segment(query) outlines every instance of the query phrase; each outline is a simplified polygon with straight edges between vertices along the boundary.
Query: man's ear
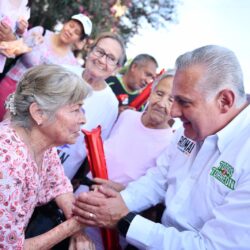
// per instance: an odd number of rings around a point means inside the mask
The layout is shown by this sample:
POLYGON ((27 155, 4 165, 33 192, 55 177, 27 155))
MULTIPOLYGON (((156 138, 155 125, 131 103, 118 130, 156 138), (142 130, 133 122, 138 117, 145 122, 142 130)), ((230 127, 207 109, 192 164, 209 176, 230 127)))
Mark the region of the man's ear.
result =
POLYGON ((29 108, 29 111, 31 116, 34 120, 37 125, 41 125, 43 123, 44 119, 45 115, 44 117, 44 112, 39 108, 38 104, 34 102, 34 103, 31 104, 29 108))
POLYGON ((138 64, 137 63, 133 63, 130 67, 130 71, 132 71, 132 72, 138 68, 138 64))
POLYGON ((225 89, 221 91, 220 91, 218 95, 218 101, 219 107, 221 111, 221 113, 227 113, 230 108, 234 105, 235 101, 235 95, 233 91, 229 89, 225 89))

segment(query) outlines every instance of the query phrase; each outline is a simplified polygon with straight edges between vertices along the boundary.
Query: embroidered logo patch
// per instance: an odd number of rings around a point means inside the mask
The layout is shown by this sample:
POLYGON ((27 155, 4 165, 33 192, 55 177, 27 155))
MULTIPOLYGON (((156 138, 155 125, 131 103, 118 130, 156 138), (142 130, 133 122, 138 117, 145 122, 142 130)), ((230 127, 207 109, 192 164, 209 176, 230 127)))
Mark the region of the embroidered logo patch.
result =
POLYGON ((229 188, 232 190, 234 190, 235 185, 235 181, 232 177, 232 176, 234 172, 234 168, 230 165, 227 163, 223 161, 221 161, 219 167, 212 167, 210 174, 212 176, 229 188))
POLYGON ((195 143, 191 140, 184 136, 181 136, 181 137, 177 144, 179 150, 184 153, 186 154, 190 154, 195 146, 195 143))

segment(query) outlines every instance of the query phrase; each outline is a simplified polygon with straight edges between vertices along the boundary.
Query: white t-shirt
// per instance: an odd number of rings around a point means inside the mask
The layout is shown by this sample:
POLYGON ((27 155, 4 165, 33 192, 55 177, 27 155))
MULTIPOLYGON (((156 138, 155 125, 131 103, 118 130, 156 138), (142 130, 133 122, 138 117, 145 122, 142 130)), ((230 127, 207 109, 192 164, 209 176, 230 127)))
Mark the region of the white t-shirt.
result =
MULTIPOLYGON (((117 118, 118 114, 118 101, 116 97, 109 86, 107 85, 105 89, 98 91, 93 90, 92 94, 85 99, 83 107, 85 111, 86 123, 81 127, 86 130, 90 131, 100 125, 102 129, 102 138, 103 140, 107 138, 113 125, 117 118)), ((61 160, 64 167, 65 173, 68 177, 68 178, 72 179, 76 173, 83 162, 86 156, 86 150, 84 138, 83 133, 78 138, 75 144, 60 146, 58 149, 61 160)), ((83 70, 79 67, 66 67, 71 70, 75 68, 74 72, 80 75, 83 70)))

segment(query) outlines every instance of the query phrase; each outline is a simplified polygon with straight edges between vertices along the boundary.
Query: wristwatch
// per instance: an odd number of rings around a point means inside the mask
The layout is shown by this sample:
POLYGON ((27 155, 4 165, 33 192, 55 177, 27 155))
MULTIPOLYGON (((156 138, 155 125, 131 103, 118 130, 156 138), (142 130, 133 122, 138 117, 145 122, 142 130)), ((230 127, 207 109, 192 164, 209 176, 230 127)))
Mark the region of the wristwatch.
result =
POLYGON ((128 214, 120 219, 117 224, 117 228, 119 232, 122 236, 126 237, 127 232, 132 221, 137 214, 133 212, 129 212, 128 214))

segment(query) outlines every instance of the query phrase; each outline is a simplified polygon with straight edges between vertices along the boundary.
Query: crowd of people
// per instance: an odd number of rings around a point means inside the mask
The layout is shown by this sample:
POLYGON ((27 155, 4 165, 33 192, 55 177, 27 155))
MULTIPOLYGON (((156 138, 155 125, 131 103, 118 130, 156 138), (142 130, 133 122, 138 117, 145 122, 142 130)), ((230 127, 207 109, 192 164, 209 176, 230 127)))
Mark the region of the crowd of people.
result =
MULTIPOLYGON (((237 58, 231 50, 217 45, 207 45, 185 53, 177 58, 174 69, 168 69, 157 77, 158 62, 154 57, 146 53, 136 55, 125 71, 121 71, 127 59, 125 45, 120 35, 114 32, 105 32, 98 35, 88 49, 83 68, 76 60, 73 49, 86 41, 91 34, 93 25, 89 17, 81 13, 73 15, 58 34, 40 26, 28 29, 31 1, 23 0, 12 0, 7 3, 0 0, 0 71, 4 72, 6 59, 11 55, 18 56, 18 61, 3 75, 0 85, 0 249, 107 249, 102 237, 98 228, 116 229, 120 236, 121 249, 130 249, 243 250, 249 249, 250 223, 247 216, 250 205, 250 170, 248 166, 248 156, 250 121, 247 95, 244 89, 243 73, 237 58), (85 145, 82 129, 90 131, 100 125, 108 179, 94 178, 86 163, 88 151, 85 145), (53 228, 38 234, 34 233, 27 237, 26 231, 33 219, 32 215, 36 207, 53 202, 57 205, 55 209, 63 214, 62 220, 53 228), (152 83, 150 95, 138 111, 129 105, 152 83), (158 204, 162 204, 161 222, 145 216, 142 212, 158 204), (87 177, 88 182, 74 190, 72 184, 80 172, 80 178, 87 177), (180 119, 183 125, 176 130, 173 126, 175 119, 180 119), (56 248, 66 238, 68 242, 56 248), (13 51, 13 44, 18 48, 13 51)), ((46 224, 41 221, 34 224, 37 228, 46 224)))

